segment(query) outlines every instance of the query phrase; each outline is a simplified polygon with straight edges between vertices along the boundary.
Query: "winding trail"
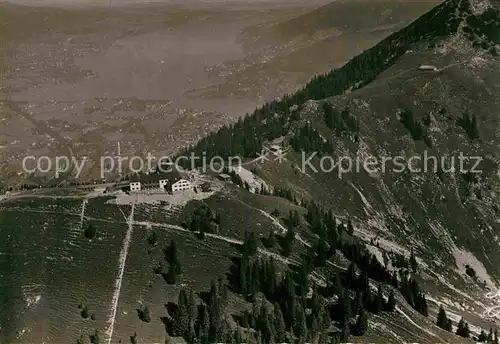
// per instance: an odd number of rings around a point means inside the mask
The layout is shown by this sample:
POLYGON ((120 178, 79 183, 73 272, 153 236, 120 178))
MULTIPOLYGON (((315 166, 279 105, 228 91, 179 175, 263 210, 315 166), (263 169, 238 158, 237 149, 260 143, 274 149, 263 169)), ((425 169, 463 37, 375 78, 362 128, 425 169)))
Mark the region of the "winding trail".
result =
POLYGON ((127 257, 132 236, 133 227, 134 223, 133 216, 134 218, 135 203, 132 203, 130 214, 128 220, 122 212, 128 224, 128 228, 123 244, 119 259, 119 273, 115 283, 115 290, 113 294, 110 318, 109 317, 108 323, 108 327, 106 333, 107 344, 110 344, 112 339, 115 321, 121 289, 126 262, 127 257))
POLYGON ((500 319, 500 289, 496 290, 498 291, 492 292, 488 292, 485 296, 486 298, 491 300, 497 303, 497 305, 490 307, 485 310, 484 315, 488 317, 500 319))
POLYGON ((88 202, 88 201, 87 197, 83 202, 82 205, 80 217, 80 230, 84 229, 83 228, 83 224, 85 216, 85 212, 86 206, 88 202))
MULTIPOLYGON (((289 230, 281 224, 278 219, 277 219, 265 211, 249 204, 238 199, 233 199, 244 205, 254 210, 258 211, 273 222, 282 232, 280 233, 283 235, 289 230)), ((309 248, 310 247, 312 246, 309 242, 305 241, 297 232, 295 235, 295 239, 299 241, 302 244, 309 248)))
POLYGON ((440 340, 441 342, 445 343, 447 342, 434 333, 426 329, 419 325, 414 321, 413 321, 411 317, 406 314, 399 306, 396 306, 396 311, 402 315, 407 321, 415 327, 432 336, 440 340))

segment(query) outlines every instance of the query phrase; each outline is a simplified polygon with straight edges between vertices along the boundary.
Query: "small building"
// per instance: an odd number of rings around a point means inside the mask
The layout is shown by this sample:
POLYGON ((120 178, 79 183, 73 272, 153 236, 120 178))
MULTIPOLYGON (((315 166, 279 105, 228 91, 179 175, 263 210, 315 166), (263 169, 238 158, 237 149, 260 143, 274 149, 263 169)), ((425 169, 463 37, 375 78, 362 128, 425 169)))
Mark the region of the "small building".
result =
POLYGON ((165 189, 167 187, 168 183, 168 178, 164 179, 160 179, 159 182, 159 188, 161 189, 165 189))
POLYGON ((188 180, 183 178, 176 181, 170 182, 166 185, 170 192, 183 191, 191 189, 191 182, 188 180))
POLYGON ((217 178, 222 181, 226 182, 230 182, 231 180, 231 176, 227 174, 223 173, 222 173, 218 175, 217 178))
POLYGON ((130 185, 130 191, 132 192, 136 192, 141 191, 141 182, 139 181, 133 181, 135 182, 130 182, 129 187, 130 185))
POLYGON ((167 190, 172 192, 175 191, 186 190, 191 188, 191 182, 183 178, 177 169, 170 169, 169 172, 160 172, 150 173, 142 175, 137 175, 132 177, 130 181, 130 192, 136 192, 140 191, 144 189, 160 189, 164 191, 167 190))
POLYGON ((424 71, 436 71, 439 69, 436 66, 432 65, 422 65, 417 69, 424 71))

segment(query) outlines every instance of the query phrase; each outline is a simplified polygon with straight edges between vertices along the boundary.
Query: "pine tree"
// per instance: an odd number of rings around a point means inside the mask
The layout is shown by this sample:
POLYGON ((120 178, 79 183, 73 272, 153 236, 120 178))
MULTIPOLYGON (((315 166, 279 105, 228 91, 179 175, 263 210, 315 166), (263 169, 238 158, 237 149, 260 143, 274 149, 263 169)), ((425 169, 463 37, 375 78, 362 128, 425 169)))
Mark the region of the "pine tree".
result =
POLYGON ((275 303, 274 306, 274 320, 273 318, 276 338, 277 343, 284 343, 286 340, 286 328, 284 319, 283 314, 280 308, 279 304, 275 303))
POLYGON ((89 339, 91 344, 100 344, 100 338, 98 330, 94 330, 94 333, 90 335, 89 334, 89 339))
POLYGON ((485 331, 483 330, 481 330, 481 332, 479 336, 478 337, 478 342, 486 342, 486 341, 488 337, 485 331))
POLYGON ((365 334, 368 328, 368 317, 364 308, 361 308, 361 309, 355 324, 353 328, 353 334, 357 336, 361 336, 365 334))
POLYGON ((460 336, 465 338, 469 338, 470 334, 469 328, 468 325, 462 317, 457 327, 456 334, 460 336))
POLYGON ((87 319, 89 317, 88 308, 86 305, 83 305, 80 313, 82 318, 87 319))
POLYGON ((393 290, 391 290, 391 291, 388 298, 387 302, 385 306, 385 309, 388 311, 394 311, 396 306, 396 302, 395 295, 393 290))
POLYGON ((339 300, 337 306, 337 314, 338 320, 342 326, 348 325, 351 317, 351 302, 350 298, 346 292, 342 290, 342 294, 339 296, 339 300))
POLYGON ((413 272, 416 273, 418 269, 418 263, 417 263, 413 248, 411 249, 410 260, 410 265, 413 272))
POLYGON ((452 332, 453 328, 452 324, 452 320, 448 318, 447 323, 445 330, 449 332, 452 332))
POLYGON ((442 305, 441 305, 438 312, 436 323, 436 325, 442 329, 447 330, 448 323, 448 319, 445 311, 442 305))
POLYGON ((140 320, 147 323, 151 322, 151 317, 149 309, 146 304, 142 309, 139 309, 137 310, 138 314, 140 320))
POLYGON ((295 304, 294 313, 294 324, 293 328, 296 335, 299 339, 299 343, 300 342, 304 343, 307 337, 307 324, 305 311, 303 307, 300 302, 296 302, 295 304))
POLYGON ((172 285, 176 283, 177 279, 177 270, 174 264, 170 264, 167 272, 164 276, 165 279, 168 284, 172 285))
POLYGON ((382 312, 384 301, 383 294, 381 286, 379 286, 378 289, 377 293, 374 298, 373 307, 373 312, 374 314, 378 314, 381 310, 382 312))
POLYGON ((209 310, 207 307, 203 307, 202 310, 200 317, 198 334, 199 342, 200 343, 208 343, 209 341, 210 329, 210 317, 209 310))
POLYGON ((258 245, 258 240, 254 232, 250 232, 250 234, 247 230, 245 233, 245 237, 243 245, 243 252, 247 254, 248 256, 252 256, 256 254, 257 253, 258 245))
POLYGON ((167 261, 167 262, 171 263, 171 264, 176 262, 178 258, 178 254, 176 241, 175 240, 171 240, 170 245, 164 250, 165 252, 165 257, 167 261))
POLYGON ((494 344, 499 344, 498 330, 495 330, 494 333, 494 344))
POLYGON ((172 329, 175 336, 184 336, 189 334, 190 319, 189 314, 189 303, 187 293, 184 288, 179 292, 178 303, 177 308, 173 316, 172 323, 172 329))
POLYGON ((317 316, 313 313, 311 324, 309 329, 308 330, 308 342, 310 343, 317 344, 321 330, 320 330, 317 316))
POLYGON ((356 270, 355 265, 354 263, 350 263, 350 265, 349 265, 346 273, 346 277, 345 286, 350 289, 354 288, 356 283, 356 270))
POLYGON ((134 333, 131 337, 130 335, 130 343, 133 344, 137 344, 137 334, 135 331, 134 333))
POLYGON ((291 253, 293 249, 293 247, 295 236, 295 231, 292 227, 287 230, 287 231, 285 235, 280 241, 281 246, 282 250, 282 254, 286 257, 288 257, 291 253))
POLYGON ((347 233, 352 236, 353 234, 354 236, 354 228, 351 220, 349 217, 347 225, 347 233))
POLYGON ((189 324, 188 335, 187 335, 189 340, 187 341, 191 342, 195 341, 196 337, 196 324, 198 317, 198 309, 194 292, 193 290, 190 290, 190 292, 188 300, 188 308, 189 324))
POLYGON ((395 271, 394 271, 391 278, 391 284, 394 288, 399 289, 399 284, 397 276, 397 272, 395 271))
POLYGON ((276 239, 275 234, 273 229, 271 229, 268 236, 265 241, 265 244, 266 248, 272 248, 274 247, 276 243, 276 239))

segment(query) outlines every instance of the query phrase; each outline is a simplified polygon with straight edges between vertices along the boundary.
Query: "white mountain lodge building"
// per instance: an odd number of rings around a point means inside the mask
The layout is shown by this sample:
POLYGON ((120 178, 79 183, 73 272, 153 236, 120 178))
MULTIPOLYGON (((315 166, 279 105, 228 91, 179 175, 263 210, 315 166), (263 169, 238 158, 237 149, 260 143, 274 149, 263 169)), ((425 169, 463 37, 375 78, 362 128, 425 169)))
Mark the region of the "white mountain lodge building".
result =
POLYGON ((144 189, 159 189, 173 193, 174 192, 188 190, 192 188, 191 182, 187 179, 182 177, 178 171, 174 170, 170 172, 159 172, 151 173, 144 175, 136 175, 131 178, 129 185, 131 192, 136 192, 140 191, 144 189))

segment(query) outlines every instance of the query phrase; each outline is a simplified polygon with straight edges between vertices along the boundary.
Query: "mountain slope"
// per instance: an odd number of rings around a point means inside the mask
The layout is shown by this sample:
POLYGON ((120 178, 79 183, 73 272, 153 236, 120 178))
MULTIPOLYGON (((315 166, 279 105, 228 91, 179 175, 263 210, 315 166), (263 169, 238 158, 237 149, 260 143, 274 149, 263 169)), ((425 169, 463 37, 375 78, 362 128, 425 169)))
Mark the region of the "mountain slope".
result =
POLYGON ((471 313, 469 319, 479 319, 485 314, 496 314, 487 306, 479 306, 474 300, 491 301, 488 296, 497 289, 500 273, 496 263, 499 259, 499 164, 499 120, 498 52, 500 37, 499 1, 446 1, 411 24, 350 61, 340 69, 315 78, 301 91, 266 105, 230 128, 225 128, 201 141, 193 150, 214 155, 256 157, 265 141, 284 136, 294 152, 287 155, 288 161, 279 165, 275 162, 253 166, 269 184, 290 189, 299 199, 319 201, 334 209, 338 215, 355 218, 358 233, 367 242, 374 240, 386 251, 398 250, 408 253, 411 247, 425 263, 424 284, 441 296, 435 298, 434 313, 444 300, 459 299, 471 313), (360 158, 370 156, 378 158, 402 156, 406 162, 413 156, 433 156, 449 167, 453 156, 457 164, 460 154, 470 158, 468 169, 478 156, 480 174, 437 171, 395 173, 391 171, 370 174, 363 170, 338 177, 337 170, 325 173, 308 170, 302 173, 297 167, 304 163, 301 154, 310 154, 321 152, 311 163, 319 170, 320 156, 360 158), (423 65, 436 66, 436 71, 418 70, 423 65), (476 276, 472 278, 465 272, 472 269, 476 276), (356 125, 349 127, 349 117, 356 125))
POLYGON ((189 150, 199 155, 256 158, 266 140, 282 138, 287 151, 285 162, 252 160, 232 174, 233 184, 220 181, 210 172, 196 178, 210 180, 213 191, 182 196, 163 195, 163 202, 147 195, 135 196, 118 191, 107 197, 92 195, 59 196, 36 193, 2 202, 1 234, 9 238, 1 247, 2 304, 1 339, 11 342, 70 341, 81 336, 86 343, 96 329, 109 344, 131 338, 146 342, 163 342, 166 330, 173 342, 198 338, 212 342, 241 342, 244 333, 251 342, 309 341, 390 342, 471 342, 435 325, 439 306, 445 306, 454 333, 462 316, 468 322, 472 338, 498 325, 498 318, 499 244, 499 126, 498 77, 499 2, 448 0, 337 70, 312 80, 302 91, 270 103, 239 122, 205 138, 189 150), (463 173, 442 168, 428 171, 394 171, 389 163, 386 171, 350 170, 339 175, 339 168, 321 172, 321 157, 326 166, 333 160, 399 157, 405 162, 427 154, 438 157, 480 156, 482 173, 463 173), (43 238, 32 251, 24 232, 43 238), (88 307, 95 319, 80 316, 79 303, 88 307), (303 158, 318 152, 304 170, 303 158), (219 278, 227 278, 226 285, 208 282, 219 278), (276 331, 286 325, 286 341, 276 331), (87 238, 89 228, 98 228, 95 237, 87 238), (184 287, 197 292, 187 298, 184 287))

